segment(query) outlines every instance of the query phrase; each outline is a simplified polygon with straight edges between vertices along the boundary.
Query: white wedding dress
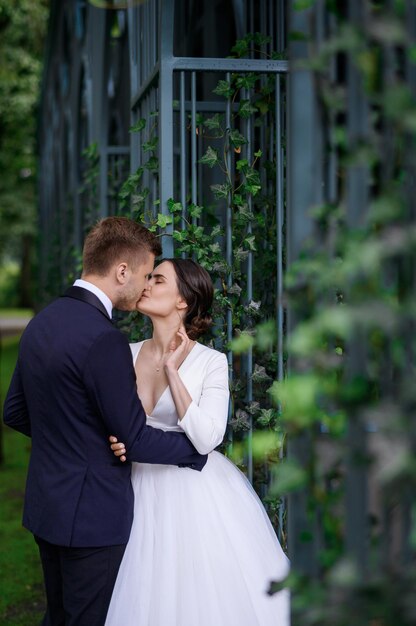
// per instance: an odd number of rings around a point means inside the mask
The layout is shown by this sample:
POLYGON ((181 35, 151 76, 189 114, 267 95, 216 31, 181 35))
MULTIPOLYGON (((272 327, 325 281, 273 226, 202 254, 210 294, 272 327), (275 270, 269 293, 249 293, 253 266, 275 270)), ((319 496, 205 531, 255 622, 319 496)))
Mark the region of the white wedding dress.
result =
MULTIPOLYGON (((135 496, 134 519, 129 540, 119 572, 105 626, 289 626, 289 593, 285 590, 269 597, 266 592, 271 580, 280 580, 288 573, 289 565, 261 502, 245 476, 222 454, 212 451, 203 471, 153 464, 133 464, 132 480, 135 496)), ((166 430, 184 431, 201 453, 211 450, 222 440, 226 427, 228 403, 228 371, 226 358, 223 354, 197 343, 180 367, 179 373, 193 400, 184 418, 179 422, 169 387, 165 390, 148 418, 148 424, 166 430)), ((143 342, 131 346, 135 361, 143 342)))

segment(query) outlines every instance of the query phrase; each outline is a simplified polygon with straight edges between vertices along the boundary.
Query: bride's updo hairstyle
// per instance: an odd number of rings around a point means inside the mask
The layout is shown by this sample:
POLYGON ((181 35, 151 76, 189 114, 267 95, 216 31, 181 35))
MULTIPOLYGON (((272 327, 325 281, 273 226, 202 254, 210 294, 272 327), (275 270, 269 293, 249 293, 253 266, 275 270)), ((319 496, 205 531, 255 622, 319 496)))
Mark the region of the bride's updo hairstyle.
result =
POLYGON ((187 304, 188 308, 184 321, 184 325, 187 333, 190 339, 195 340, 207 331, 213 322, 209 311, 212 305, 214 291, 212 281, 207 271, 193 260, 178 258, 171 259, 165 259, 173 265, 175 271, 177 287, 180 294, 187 304))

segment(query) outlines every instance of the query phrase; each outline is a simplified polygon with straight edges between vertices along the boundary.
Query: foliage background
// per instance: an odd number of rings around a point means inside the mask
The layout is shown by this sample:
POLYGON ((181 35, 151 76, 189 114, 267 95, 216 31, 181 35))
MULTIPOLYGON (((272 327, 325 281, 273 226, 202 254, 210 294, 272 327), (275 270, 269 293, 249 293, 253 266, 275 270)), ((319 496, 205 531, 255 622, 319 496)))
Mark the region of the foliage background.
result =
POLYGON ((33 306, 33 279, 35 272, 37 227, 35 136, 36 132, 36 110, 39 93, 44 45, 48 15, 48 1, 18 0, 14 2, 0 0, 0 168, 1 172, 0 185, 0 267, 2 276, 0 288, 0 306, 33 306))

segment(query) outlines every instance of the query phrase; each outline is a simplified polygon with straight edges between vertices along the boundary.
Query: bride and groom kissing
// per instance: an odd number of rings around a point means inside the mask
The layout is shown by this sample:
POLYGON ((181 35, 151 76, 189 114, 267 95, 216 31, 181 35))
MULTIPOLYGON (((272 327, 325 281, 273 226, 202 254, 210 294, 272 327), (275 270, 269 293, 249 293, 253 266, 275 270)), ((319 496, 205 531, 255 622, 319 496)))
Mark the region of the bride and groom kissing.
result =
POLYGON ((267 596, 269 581, 283 578, 288 572, 288 563, 262 505, 245 476, 215 448, 221 443, 226 429, 229 402, 228 365, 225 355, 196 341, 209 328, 214 286, 206 270, 190 259, 167 259, 154 266, 155 258, 162 253, 158 239, 143 226, 125 217, 110 217, 97 222, 85 239, 82 277, 60 297, 35 316, 22 335, 17 363, 4 406, 4 422, 32 439, 22 524, 35 535, 42 563, 47 601, 44 626, 287 626, 289 622, 289 598, 287 590, 267 596), (153 338, 129 345, 125 336, 111 323, 112 307, 125 311, 137 310, 152 319, 153 338))

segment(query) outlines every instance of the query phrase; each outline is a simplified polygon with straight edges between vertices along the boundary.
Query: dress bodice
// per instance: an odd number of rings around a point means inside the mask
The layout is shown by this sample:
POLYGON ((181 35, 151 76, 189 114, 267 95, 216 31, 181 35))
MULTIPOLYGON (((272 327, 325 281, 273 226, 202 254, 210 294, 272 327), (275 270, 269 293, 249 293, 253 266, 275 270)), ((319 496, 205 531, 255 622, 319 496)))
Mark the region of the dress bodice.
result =
MULTIPOLYGON (((181 428, 178 424, 178 415, 176 409, 169 387, 167 386, 159 398, 153 410, 151 415, 147 415, 147 424, 155 428, 159 428, 168 431, 176 431, 183 432, 181 428)), ((197 355, 202 347, 200 344, 196 343, 181 365, 178 371, 181 378, 185 381, 187 377, 187 372, 192 369, 192 363, 195 363, 197 355)), ((135 364, 139 353, 145 341, 141 342, 130 344, 134 364, 135 364)))
MULTIPOLYGON (((228 371, 228 365, 226 356, 216 350, 198 343, 195 344, 179 368, 178 373, 191 398, 191 402, 182 418, 179 420, 171 392, 168 386, 164 390, 153 409, 152 414, 147 416, 147 422, 150 426, 168 431, 175 431, 184 432, 201 454, 207 454, 220 444, 223 439, 227 423, 229 400, 228 371)), ((144 342, 131 345, 134 364, 144 342)))

